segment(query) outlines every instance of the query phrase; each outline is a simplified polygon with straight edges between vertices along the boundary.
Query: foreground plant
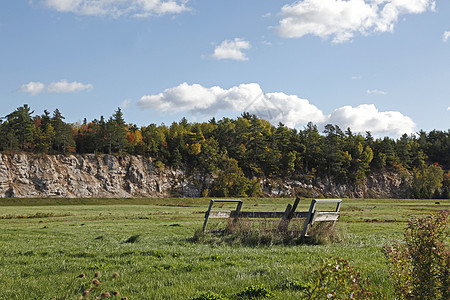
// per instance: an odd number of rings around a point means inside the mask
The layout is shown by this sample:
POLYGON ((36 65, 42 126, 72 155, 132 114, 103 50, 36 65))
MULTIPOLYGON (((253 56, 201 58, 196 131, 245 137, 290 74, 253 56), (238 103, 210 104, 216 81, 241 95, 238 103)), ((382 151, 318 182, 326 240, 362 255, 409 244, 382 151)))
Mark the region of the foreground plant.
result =
MULTIPOLYGON (((120 292, 116 290, 110 291, 105 291, 102 287, 102 282, 99 280, 101 276, 101 271, 96 271, 93 276, 90 280, 90 282, 80 282, 79 281, 80 285, 77 290, 81 292, 81 299, 99 299, 104 298, 119 297, 120 292)), ((83 273, 79 275, 76 277, 82 280, 89 279, 84 272, 83 273)), ((119 277, 119 273, 115 272, 112 276, 113 280, 119 277)), ((127 300, 127 297, 122 297, 121 300, 127 300)))
POLYGON ((267 288, 262 284, 259 285, 249 286, 245 288, 242 292, 238 293, 237 296, 244 299, 268 298, 274 297, 273 296, 273 294, 271 290, 267 288))
POLYGON ((408 225, 405 230, 405 243, 397 243, 385 246, 383 250, 390 266, 390 274, 392 278, 395 291, 398 296, 404 299, 450 299, 450 250, 446 242, 450 236, 448 227, 449 221, 449 211, 443 211, 435 215, 408 221, 408 225))
POLYGON ((208 293, 204 293, 197 297, 193 298, 193 300, 227 300, 229 299, 225 297, 219 294, 218 294, 211 292, 206 292, 208 293))
POLYGON ((362 278, 360 272, 350 265, 347 260, 340 258, 331 258, 325 261, 313 276, 313 280, 307 285, 302 287, 306 299, 372 299, 372 294, 369 288, 370 284, 368 280, 362 278))

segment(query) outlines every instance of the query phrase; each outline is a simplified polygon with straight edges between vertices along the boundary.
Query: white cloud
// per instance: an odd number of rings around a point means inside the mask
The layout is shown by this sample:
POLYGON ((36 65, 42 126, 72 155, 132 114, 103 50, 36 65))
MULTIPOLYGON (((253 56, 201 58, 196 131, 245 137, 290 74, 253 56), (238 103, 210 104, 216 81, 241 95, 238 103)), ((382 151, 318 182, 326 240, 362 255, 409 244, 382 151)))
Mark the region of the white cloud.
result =
POLYGON ((351 79, 353 80, 357 80, 362 79, 362 76, 352 76, 351 79))
POLYGON ((40 82, 29 82, 29 83, 22 85, 18 90, 18 91, 27 93, 33 96, 34 96, 44 91, 45 89, 45 84, 44 84, 40 82))
POLYGON ((177 14, 190 9, 186 6, 187 0, 44 0, 45 5, 50 8, 60 12, 70 12, 79 15, 104 16, 120 17, 121 16, 130 16, 143 18, 154 15, 177 14))
POLYGON ((383 134, 396 136, 400 136, 405 133, 409 134, 414 132, 415 124, 412 119, 396 111, 391 111, 381 112, 372 104, 363 104, 356 107, 346 106, 336 109, 328 118, 327 123, 336 124, 345 129, 349 127, 352 131, 359 132, 371 131, 372 133, 379 134, 383 134))
POLYGON ((443 42, 447 42, 449 40, 450 36, 450 31, 445 31, 442 37, 443 42))
POLYGON ((342 0, 301 0, 289 5, 284 5, 281 10, 281 19, 276 30, 280 36, 290 38, 299 38, 309 34, 315 35, 325 39, 331 37, 333 43, 340 43, 352 40, 353 37, 358 34, 367 35, 376 32, 392 32, 397 21, 400 15, 409 14, 417 14, 425 12, 429 10, 435 11, 435 0, 350 0, 346 1, 342 0))
POLYGON ((343 128, 349 127, 356 132, 370 131, 377 136, 381 134, 399 136, 404 133, 414 133, 415 124, 410 118, 396 111, 381 112, 372 104, 366 104, 355 107, 345 106, 337 109, 331 114, 327 116, 317 107, 307 100, 294 95, 289 95, 281 92, 265 93, 257 83, 242 84, 227 89, 217 86, 208 88, 198 84, 191 84, 183 83, 178 86, 164 90, 161 94, 143 96, 138 102, 138 106, 143 109, 154 109, 161 112, 181 112, 208 117, 214 116, 221 112, 250 112, 275 124, 281 122, 290 127, 297 127, 305 124, 310 121, 322 126, 328 123, 336 124, 343 128))
POLYGON ((90 90, 93 88, 92 84, 83 84, 75 81, 70 83, 66 80, 60 80, 62 81, 50 83, 47 88, 47 92, 52 93, 73 93, 82 91, 86 90, 90 90))
POLYGON ((125 100, 121 103, 121 107, 124 109, 127 109, 131 103, 132 102, 131 99, 127 99, 125 100))
POLYGON ((269 107, 261 102, 257 108, 261 111, 265 110, 269 117, 273 114, 273 117, 267 119, 275 124, 281 122, 292 128, 297 126, 299 124, 304 124, 310 122, 319 123, 324 122, 326 118, 321 110, 311 103, 306 99, 302 99, 295 95, 289 95, 282 93, 267 93, 266 97, 269 101, 276 109, 273 108, 269 110, 269 107))
POLYGON ((21 86, 18 91, 27 93, 31 95, 31 96, 35 96, 40 93, 44 92, 51 93, 73 93, 93 89, 93 84, 83 84, 75 81, 73 82, 69 82, 66 80, 62 80, 58 82, 53 82, 48 85, 40 82, 30 82, 21 86))
POLYGON ((173 112, 180 112, 187 111, 193 114, 198 114, 208 116, 214 115, 220 111, 249 112, 259 115, 264 114, 264 117, 269 119, 274 122, 283 122, 293 127, 298 123, 302 123, 310 121, 317 122, 322 122, 325 118, 321 111, 307 100, 298 97, 294 95, 289 95, 282 93, 271 93, 265 94, 257 83, 243 84, 226 89, 216 86, 209 88, 204 87, 198 84, 189 85, 185 82, 176 87, 167 89, 162 94, 142 96, 137 105, 144 109, 155 109, 164 112, 168 111, 173 112))
POLYGON ((367 90, 367 94, 376 94, 383 95, 387 95, 387 92, 381 90, 375 89, 371 89, 373 90, 367 90))
POLYGON ((220 45, 215 48, 214 53, 210 56, 219 60, 226 59, 237 60, 241 61, 248 60, 247 56, 241 50, 248 50, 251 46, 249 42, 244 40, 240 38, 236 38, 233 40, 227 40, 223 41, 220 45))

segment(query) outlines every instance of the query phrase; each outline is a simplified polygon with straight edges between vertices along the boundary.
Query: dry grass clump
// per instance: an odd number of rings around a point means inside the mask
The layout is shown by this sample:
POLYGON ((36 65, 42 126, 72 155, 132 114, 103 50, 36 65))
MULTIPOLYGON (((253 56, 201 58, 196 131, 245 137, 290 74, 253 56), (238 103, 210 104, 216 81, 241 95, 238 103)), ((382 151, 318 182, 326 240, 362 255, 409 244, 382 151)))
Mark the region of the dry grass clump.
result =
POLYGON ((302 238, 304 219, 294 219, 289 222, 284 222, 278 219, 229 219, 224 229, 206 233, 199 231, 195 233, 191 241, 195 242, 217 244, 231 244, 236 245, 240 244, 248 246, 279 245, 295 245, 305 243, 322 244, 341 240, 341 235, 335 223, 329 222, 323 222, 317 223, 310 229, 308 237, 302 238))
MULTIPOLYGON (((104 298, 119 297, 120 293, 118 290, 105 291, 102 287, 102 282, 99 280, 101 276, 101 272, 97 270, 93 275, 91 279, 90 278, 88 283, 82 283, 81 287, 77 290, 81 292, 81 299, 99 299, 104 298)), ((110 278, 115 279, 119 277, 119 272, 114 272, 110 278)), ((86 279, 86 274, 83 273, 79 275, 78 274, 77 278, 82 279, 86 279)), ((127 297, 122 297, 121 300, 127 300, 127 297)))
POLYGON ((338 224, 333 222, 318 222, 311 227, 309 231, 309 242, 315 244, 325 244, 342 241, 342 234, 338 227, 338 224))

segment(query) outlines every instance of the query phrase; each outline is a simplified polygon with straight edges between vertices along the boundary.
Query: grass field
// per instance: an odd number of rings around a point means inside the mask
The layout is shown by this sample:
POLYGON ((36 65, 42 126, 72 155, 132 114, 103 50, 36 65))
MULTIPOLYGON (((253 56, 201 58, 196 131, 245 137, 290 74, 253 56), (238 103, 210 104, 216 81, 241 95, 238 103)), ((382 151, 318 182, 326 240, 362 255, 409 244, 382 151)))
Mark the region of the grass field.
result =
MULTIPOLYGON (((381 251, 382 246, 396 239, 402 239, 403 230, 409 218, 428 215, 439 210, 450 210, 450 200, 439 200, 441 204, 435 204, 435 200, 344 199, 339 227, 343 235, 342 242, 322 245, 276 246, 254 246, 196 244, 189 240, 202 225, 209 199, 174 198, 170 199, 0 199, 0 299, 80 299, 87 288, 93 288, 86 299, 93 299, 103 293, 118 291, 121 297, 132 299, 191 299, 209 291, 237 300, 237 294, 250 285, 262 284, 272 290, 275 299, 298 299, 299 292, 280 288, 286 280, 308 281, 308 275, 321 265, 322 260, 331 256, 345 258, 386 295, 393 299, 393 289, 388 276, 388 269, 381 251), (102 284, 99 288, 91 283, 96 272, 100 272, 98 279, 102 284), (120 277, 112 276, 116 271, 120 277)), ((243 210, 282 211, 294 199, 244 199, 243 210)), ((302 200, 298 211, 308 210, 310 200, 302 200)))

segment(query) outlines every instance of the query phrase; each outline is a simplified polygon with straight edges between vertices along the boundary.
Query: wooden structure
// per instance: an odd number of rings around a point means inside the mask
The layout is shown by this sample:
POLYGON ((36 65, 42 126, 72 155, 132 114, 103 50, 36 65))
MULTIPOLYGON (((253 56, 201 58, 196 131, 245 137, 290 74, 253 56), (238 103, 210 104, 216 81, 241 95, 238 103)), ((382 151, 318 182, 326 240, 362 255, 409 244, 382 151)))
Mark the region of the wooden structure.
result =
POLYGON ((305 218, 304 227, 302 233, 302 237, 308 236, 308 231, 315 222, 337 222, 340 215, 340 208, 342 201, 341 199, 312 199, 310 206, 309 211, 299 212, 296 211, 300 198, 297 197, 292 205, 288 204, 284 212, 251 212, 241 211, 242 207, 243 201, 234 199, 212 199, 208 209, 205 214, 205 218, 202 230, 205 232, 208 220, 211 219, 218 219, 233 218, 236 220, 240 218, 255 218, 260 219, 273 218, 277 218, 281 219, 278 229, 281 230, 287 230, 289 224, 292 219, 301 218, 305 218), (237 205, 235 210, 217 211, 213 211, 212 208, 215 203, 236 203, 237 205), (336 203, 336 208, 332 211, 317 211, 317 205, 322 203, 336 203))

